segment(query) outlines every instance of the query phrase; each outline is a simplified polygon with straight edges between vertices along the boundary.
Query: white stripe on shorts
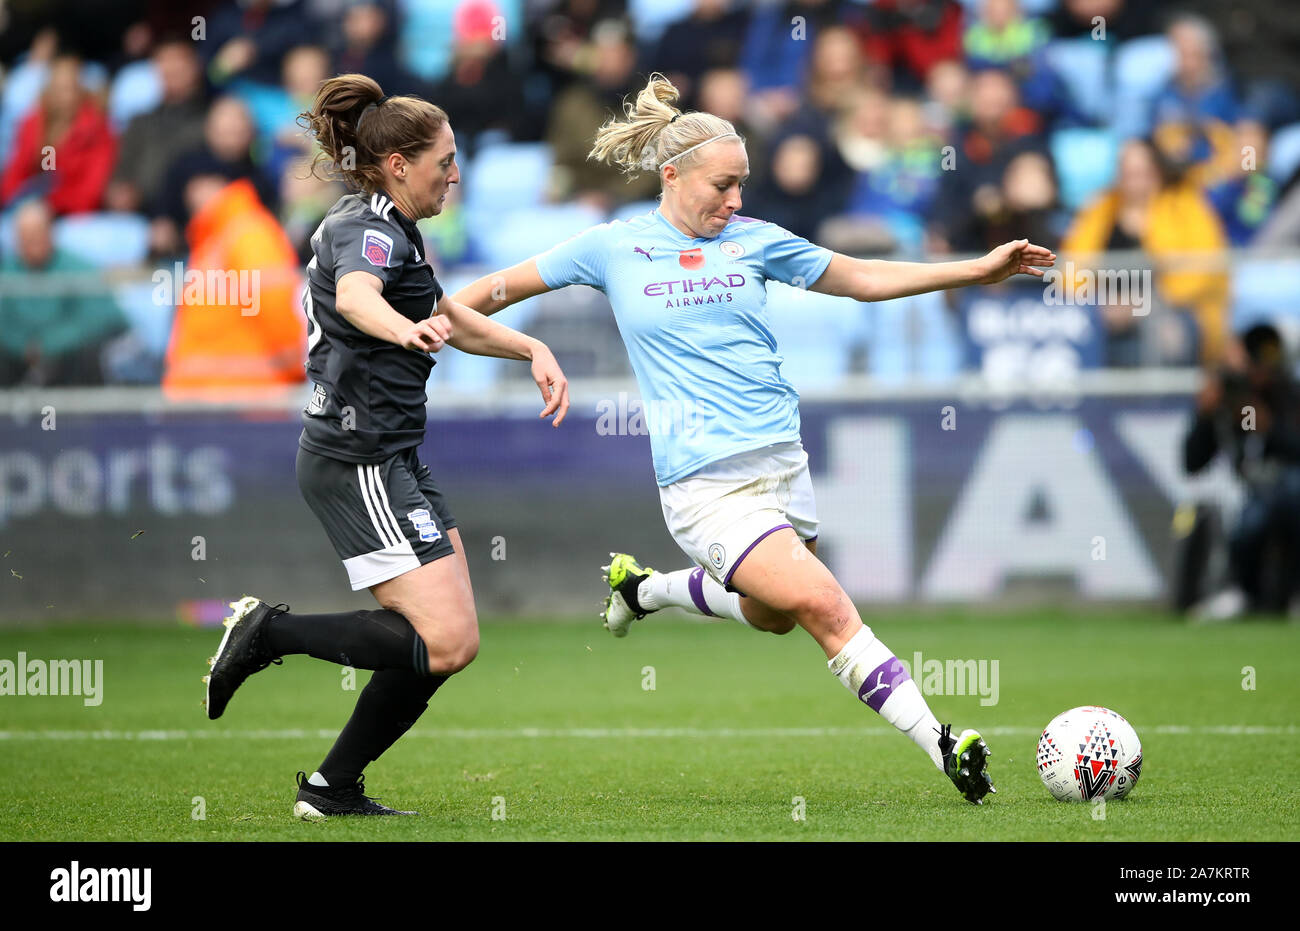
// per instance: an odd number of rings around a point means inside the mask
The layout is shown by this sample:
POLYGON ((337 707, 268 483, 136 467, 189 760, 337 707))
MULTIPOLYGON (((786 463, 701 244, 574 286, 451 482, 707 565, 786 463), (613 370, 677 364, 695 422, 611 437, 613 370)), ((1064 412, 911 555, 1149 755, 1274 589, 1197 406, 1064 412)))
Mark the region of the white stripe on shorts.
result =
POLYGON ((358 482, 362 498, 382 547, 386 548, 398 545, 398 541, 394 541, 386 525, 380 521, 375 505, 368 490, 369 482, 369 470, 364 464, 357 464, 357 470, 358 482))
POLYGON ((389 523, 397 541, 407 542, 396 516, 392 511, 387 496, 385 487, 380 479, 379 465, 372 465, 374 486, 377 492, 376 507, 382 518, 386 519, 389 523))

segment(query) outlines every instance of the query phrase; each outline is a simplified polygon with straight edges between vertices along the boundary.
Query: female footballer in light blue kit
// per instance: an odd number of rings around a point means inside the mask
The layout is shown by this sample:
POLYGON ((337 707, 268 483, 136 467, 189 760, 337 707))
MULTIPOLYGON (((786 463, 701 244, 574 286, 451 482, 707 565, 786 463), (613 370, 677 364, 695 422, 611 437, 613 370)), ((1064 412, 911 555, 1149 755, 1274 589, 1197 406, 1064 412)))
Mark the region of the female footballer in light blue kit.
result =
POLYGON ((453 299, 487 314, 542 292, 580 283, 607 293, 646 406, 656 477, 667 527, 697 567, 664 574, 642 568, 627 554, 616 554, 606 571, 610 587, 604 626, 624 637, 631 622, 665 606, 734 619, 757 629, 783 634, 800 625, 825 649, 831 671, 861 700, 918 744, 969 801, 979 803, 993 787, 987 771, 988 746, 973 729, 952 737, 948 724, 941 727, 903 665, 874 635, 828 568, 815 557, 817 525, 812 485, 800 436, 797 392, 780 372, 781 355, 768 326, 767 279, 861 301, 878 301, 965 285, 994 283, 1021 272, 1041 277, 1056 255, 1024 240, 1004 244, 978 260, 933 264, 859 260, 826 250, 767 222, 737 216, 749 168, 745 147, 731 123, 708 113, 676 111, 677 90, 655 74, 627 109, 626 120, 612 120, 599 130, 590 156, 632 172, 657 170, 663 191, 659 209, 634 219, 601 224, 532 259, 467 285, 453 299))

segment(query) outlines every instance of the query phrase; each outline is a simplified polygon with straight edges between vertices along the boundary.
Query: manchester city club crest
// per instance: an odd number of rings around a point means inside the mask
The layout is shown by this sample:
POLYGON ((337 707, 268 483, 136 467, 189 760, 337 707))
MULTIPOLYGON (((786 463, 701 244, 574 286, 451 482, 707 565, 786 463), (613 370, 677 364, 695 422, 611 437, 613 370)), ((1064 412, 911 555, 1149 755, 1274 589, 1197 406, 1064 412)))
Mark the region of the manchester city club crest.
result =
POLYGON ((725 562, 725 549, 721 544, 715 543, 710 545, 707 552, 710 562, 715 569, 721 569, 725 562))

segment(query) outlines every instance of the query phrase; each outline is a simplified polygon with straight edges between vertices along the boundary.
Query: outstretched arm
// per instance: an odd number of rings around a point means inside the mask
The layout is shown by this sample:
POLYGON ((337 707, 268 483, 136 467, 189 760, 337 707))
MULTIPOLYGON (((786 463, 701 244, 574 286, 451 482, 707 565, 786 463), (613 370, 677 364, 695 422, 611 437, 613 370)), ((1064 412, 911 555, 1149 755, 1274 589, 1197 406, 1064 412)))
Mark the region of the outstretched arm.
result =
POLYGON ((445 299, 439 303, 438 316, 445 316, 451 323, 452 334, 446 342, 460 351, 483 356, 531 361, 532 375, 540 390, 546 405, 539 417, 557 414, 552 426, 560 426, 569 406, 567 380, 549 348, 540 341, 489 319, 471 307, 452 299, 445 299))
POLYGON ((1016 274, 1027 274, 1043 278, 1043 268, 1052 266, 1056 257, 1049 249, 1021 240, 1003 244, 979 259, 941 263, 918 263, 857 259, 836 253, 824 272, 810 288, 815 292, 849 297, 866 302, 882 301, 934 291, 979 284, 994 284, 1016 274))
POLYGON ((550 290, 539 273, 535 259, 529 259, 509 268, 481 277, 452 295, 452 300, 489 316, 510 305, 550 290))

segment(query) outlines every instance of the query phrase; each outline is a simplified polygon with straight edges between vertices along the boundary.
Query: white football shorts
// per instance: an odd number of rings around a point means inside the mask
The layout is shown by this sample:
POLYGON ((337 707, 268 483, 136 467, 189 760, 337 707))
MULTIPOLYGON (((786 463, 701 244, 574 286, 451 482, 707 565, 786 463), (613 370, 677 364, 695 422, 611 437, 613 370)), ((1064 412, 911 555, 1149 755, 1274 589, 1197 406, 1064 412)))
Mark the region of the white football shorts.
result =
POLYGON ((774 445, 715 461, 683 479, 659 488, 663 513, 668 530, 684 552, 726 587, 743 558, 763 539, 781 528, 791 527, 804 542, 815 539, 818 531, 814 494, 805 451, 799 441, 774 445))

